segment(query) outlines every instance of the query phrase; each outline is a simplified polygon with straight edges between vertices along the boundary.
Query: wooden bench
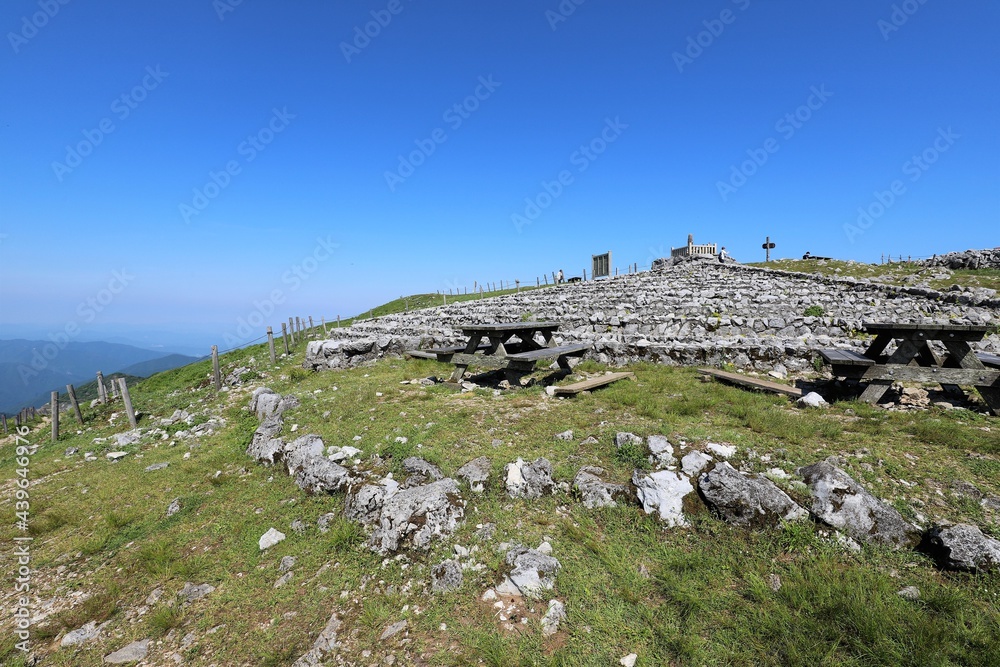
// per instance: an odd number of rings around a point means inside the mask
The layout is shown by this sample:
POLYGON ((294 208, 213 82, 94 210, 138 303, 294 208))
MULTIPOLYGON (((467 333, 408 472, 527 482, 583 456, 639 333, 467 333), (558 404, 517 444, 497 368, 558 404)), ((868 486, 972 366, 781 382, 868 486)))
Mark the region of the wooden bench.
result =
POLYGON ((797 399, 803 396, 802 390, 796 387, 777 383, 762 379, 730 372, 709 368, 701 368, 697 371, 703 375, 756 389, 786 395, 797 399))
POLYGON ((627 378, 635 381, 635 375, 631 372, 617 372, 615 373, 608 373, 604 375, 567 385, 554 387, 554 393, 557 395, 574 395, 586 391, 590 391, 596 388, 627 378))
POLYGON ((872 366, 876 364, 876 361, 860 353, 847 349, 837 348, 835 349, 822 349, 818 351, 825 361, 831 365, 852 366, 872 366))
POLYGON ((568 357, 575 356, 581 356, 591 348, 591 344, 570 344, 543 348, 525 352, 506 355, 507 368, 514 371, 532 371, 536 362, 542 360, 555 358, 562 369, 569 370, 568 357))
POLYGON ((1000 355, 993 355, 993 354, 977 352, 976 355, 985 366, 995 368, 1000 368, 1000 355))
MULTIPOLYGON (((441 348, 434 348, 423 350, 409 350, 405 353, 410 357, 436 360, 447 362, 455 354, 464 352, 465 345, 454 346, 441 348)), ((477 351, 486 351, 490 347, 489 343, 484 343, 477 346, 477 351)))

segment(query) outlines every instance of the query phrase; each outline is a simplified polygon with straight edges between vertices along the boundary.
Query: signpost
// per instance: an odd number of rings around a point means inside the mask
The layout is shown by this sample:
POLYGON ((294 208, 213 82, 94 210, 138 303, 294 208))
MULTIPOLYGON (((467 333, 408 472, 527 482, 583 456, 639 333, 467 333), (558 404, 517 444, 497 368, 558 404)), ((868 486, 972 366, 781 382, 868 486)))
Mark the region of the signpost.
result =
POLYGON ((767 236, 765 241, 766 242, 762 244, 762 248, 766 251, 765 261, 769 262, 770 249, 772 249, 775 247, 775 243, 771 242, 769 236, 767 236))

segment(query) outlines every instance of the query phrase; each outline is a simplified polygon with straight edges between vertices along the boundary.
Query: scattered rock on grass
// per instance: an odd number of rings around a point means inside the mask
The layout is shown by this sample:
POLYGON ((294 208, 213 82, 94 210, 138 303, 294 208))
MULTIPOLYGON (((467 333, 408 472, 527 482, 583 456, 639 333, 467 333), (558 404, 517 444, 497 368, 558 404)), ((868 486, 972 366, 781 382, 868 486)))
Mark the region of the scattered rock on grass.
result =
POLYGON ((846 473, 825 460, 798 470, 813 493, 811 512, 823 522, 857 540, 864 542, 890 545, 898 548, 915 546, 920 538, 920 531, 906 520, 892 507, 873 496, 846 473))
POLYGON ((555 485, 552 479, 552 465, 546 458, 539 458, 529 464, 518 458, 515 462, 507 464, 505 468, 506 476, 506 487, 509 497, 532 499, 551 493, 555 485))
POLYGON ((585 506, 589 508, 612 507, 616 505, 616 499, 627 495, 627 487, 623 484, 614 484, 603 481, 600 476, 606 472, 601 468, 588 466, 580 469, 574 479, 573 486, 579 495, 585 506))
POLYGON ((508 551, 505 559, 507 564, 512 567, 511 571, 500 585, 496 587, 496 592, 502 595, 523 596, 539 600, 543 591, 550 590, 554 587, 555 575, 561 566, 558 560, 552 556, 521 546, 515 546, 508 551))
POLYGON ((465 464, 456 472, 456 476, 467 481, 472 492, 477 493, 482 493, 485 488, 485 484, 488 480, 491 469, 491 460, 487 457, 483 456, 472 460, 465 464))
POLYGON ((258 543, 261 551, 265 550, 273 546, 286 539, 286 535, 277 530, 272 527, 264 534, 260 538, 258 543))
POLYGON ((561 622, 566 620, 566 614, 564 604, 558 600, 553 599, 549 601, 547 611, 541 620, 542 630, 543 636, 550 636, 558 632, 559 626, 561 622))
POLYGON ((822 396, 815 392, 809 392, 797 400, 795 403, 801 407, 814 408, 819 408, 827 406, 828 404, 822 396))
POLYGON ((729 463, 725 462, 700 477, 698 484, 701 493, 709 507, 724 520, 735 525, 757 527, 778 525, 782 522, 806 518, 808 513, 772 482, 763 476, 745 476, 738 472, 729 463))
POLYGON ((932 528, 927 534, 921 547, 933 556, 942 568, 971 571, 983 571, 1000 569, 1000 541, 984 535, 978 527, 967 524, 957 524, 952 526, 932 528))
POLYGON ((463 577, 461 567, 458 561, 451 559, 442 562, 432 569, 432 591, 436 593, 450 592, 457 589, 462 585, 463 577))
POLYGON ((632 482, 635 487, 639 503, 647 514, 658 513, 662 521, 669 527, 684 526, 689 525, 682 511, 683 497, 695 490, 686 476, 672 471, 659 471, 645 476, 638 470, 633 473, 632 482))
POLYGON ((148 649, 151 639, 145 639, 139 641, 133 642, 119 650, 108 655, 104 656, 104 662, 112 664, 121 664, 133 662, 137 662, 144 659, 148 653, 148 649))

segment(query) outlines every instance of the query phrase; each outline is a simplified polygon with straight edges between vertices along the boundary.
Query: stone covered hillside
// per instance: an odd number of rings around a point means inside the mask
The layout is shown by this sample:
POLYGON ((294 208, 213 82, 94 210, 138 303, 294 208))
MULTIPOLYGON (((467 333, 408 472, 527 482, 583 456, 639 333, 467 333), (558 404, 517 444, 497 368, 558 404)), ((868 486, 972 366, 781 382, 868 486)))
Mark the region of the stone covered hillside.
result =
MULTIPOLYGON (((589 357, 604 363, 622 364, 640 360, 680 365, 733 363, 736 367, 768 370, 779 360, 792 371, 805 368, 820 347, 863 346, 865 341, 856 335, 865 321, 984 323, 998 322, 1000 299, 993 290, 957 288, 941 292, 923 287, 897 287, 863 279, 837 278, 701 260, 674 263, 659 260, 653 271, 466 302, 360 321, 352 326, 331 332, 332 340, 310 343, 304 366, 310 368, 349 366, 380 355, 462 342, 461 323, 527 319, 554 320, 563 323, 556 340, 593 343, 589 357)), ((1000 351, 1000 336, 993 334, 979 345, 987 351, 1000 351)))

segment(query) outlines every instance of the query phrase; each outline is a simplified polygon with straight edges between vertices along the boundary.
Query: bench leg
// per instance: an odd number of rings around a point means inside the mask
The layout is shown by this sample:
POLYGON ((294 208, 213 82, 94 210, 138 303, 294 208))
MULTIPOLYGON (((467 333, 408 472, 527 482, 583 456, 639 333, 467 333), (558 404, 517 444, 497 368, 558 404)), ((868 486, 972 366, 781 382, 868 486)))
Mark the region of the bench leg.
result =
POLYGON ((560 369, 561 369, 569 373, 572 369, 569 363, 569 359, 568 355, 560 355, 557 359, 557 363, 560 369))
POLYGON ((858 399, 871 404, 876 405, 890 387, 893 381, 888 380, 871 380, 858 399))
POLYGON ((1000 417, 1000 388, 993 386, 977 386, 977 388, 988 407, 993 414, 1000 417))
POLYGON ((524 374, 524 372, 513 369, 508 368, 504 370, 504 375, 506 380, 512 387, 516 387, 520 386, 520 381, 524 374))

